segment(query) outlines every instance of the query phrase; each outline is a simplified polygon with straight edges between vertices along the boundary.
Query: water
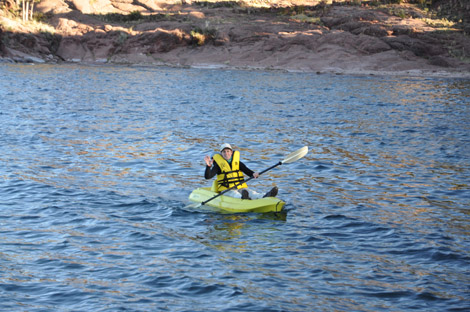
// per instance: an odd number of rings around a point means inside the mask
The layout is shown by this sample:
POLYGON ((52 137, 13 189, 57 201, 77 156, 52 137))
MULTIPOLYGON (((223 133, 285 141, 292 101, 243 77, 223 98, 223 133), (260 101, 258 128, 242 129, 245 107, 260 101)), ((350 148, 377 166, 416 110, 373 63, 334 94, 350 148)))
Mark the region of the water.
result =
POLYGON ((0 64, 0 290, 0 311, 454 311, 470 309, 470 191, 470 104, 470 80, 389 77, 367 77, 196 69, 16 65, 0 64), (254 170, 263 170, 304 145, 310 146, 310 154, 297 162, 274 169, 249 185, 262 193, 277 184, 287 205, 285 214, 226 215, 185 210, 189 193, 194 188, 211 184, 203 179, 203 156, 214 152, 222 142, 229 142, 241 151, 243 160, 254 170))

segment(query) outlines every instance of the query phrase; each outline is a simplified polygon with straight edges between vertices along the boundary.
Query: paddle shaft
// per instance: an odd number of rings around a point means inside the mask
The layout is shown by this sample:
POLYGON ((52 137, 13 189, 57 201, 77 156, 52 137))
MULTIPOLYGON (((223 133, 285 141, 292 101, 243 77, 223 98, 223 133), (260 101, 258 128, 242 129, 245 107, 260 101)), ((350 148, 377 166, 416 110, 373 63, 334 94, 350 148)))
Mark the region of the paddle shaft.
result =
MULTIPOLYGON (((236 188, 241 184, 239 183, 219 193, 215 196, 201 203, 200 205, 204 205, 210 201, 236 188)), ((282 165, 282 162, 278 162, 278 163, 260 172, 259 175, 260 175, 280 165, 282 165)), ((245 183, 253 179, 253 177, 249 177, 249 178, 243 181, 242 183, 245 183)))

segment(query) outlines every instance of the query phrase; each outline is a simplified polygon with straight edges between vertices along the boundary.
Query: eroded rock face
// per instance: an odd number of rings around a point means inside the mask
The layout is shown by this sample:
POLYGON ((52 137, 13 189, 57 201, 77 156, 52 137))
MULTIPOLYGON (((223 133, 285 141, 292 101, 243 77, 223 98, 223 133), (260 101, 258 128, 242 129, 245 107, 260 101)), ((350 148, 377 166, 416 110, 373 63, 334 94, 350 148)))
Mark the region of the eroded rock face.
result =
POLYGON ((470 65, 453 58, 447 46, 452 44, 456 51, 470 51, 470 39, 463 40, 455 34, 450 37, 441 36, 420 19, 402 19, 371 8, 354 6, 331 6, 325 12, 312 7, 313 11, 322 12, 318 22, 302 22, 280 11, 233 8, 209 8, 196 5, 178 5, 150 0, 75 0, 66 3, 61 0, 42 0, 41 10, 56 13, 48 22, 55 30, 54 34, 43 33, 26 35, 26 31, 7 34, 8 50, 0 44, 0 53, 7 58, 15 54, 15 61, 20 61, 22 56, 29 55, 29 61, 34 58, 50 61, 135 63, 179 65, 193 65, 210 64, 222 66, 317 71, 377 72, 388 71, 422 70, 427 71, 453 70, 465 73, 470 72, 470 65), (141 12, 137 20, 123 19, 128 15, 117 15, 114 21, 104 13, 141 12))

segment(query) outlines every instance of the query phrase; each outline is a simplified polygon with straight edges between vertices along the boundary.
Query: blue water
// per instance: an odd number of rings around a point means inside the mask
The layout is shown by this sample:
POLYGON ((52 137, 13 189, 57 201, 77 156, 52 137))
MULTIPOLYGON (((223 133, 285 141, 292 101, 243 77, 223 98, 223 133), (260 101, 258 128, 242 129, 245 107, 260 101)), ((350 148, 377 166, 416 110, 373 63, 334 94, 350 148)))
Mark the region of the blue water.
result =
POLYGON ((61 66, 0 64, 0 311, 426 311, 462 311, 470 309, 470 80, 326 75, 294 73, 169 68, 61 66), (227 215, 186 209, 188 195, 195 187, 211 185, 203 177, 203 156, 214 152, 225 141, 239 149, 246 164, 254 170, 263 170, 306 144, 311 153, 295 163, 279 166, 249 185, 262 193, 277 184, 280 197, 287 202, 285 213, 227 215))

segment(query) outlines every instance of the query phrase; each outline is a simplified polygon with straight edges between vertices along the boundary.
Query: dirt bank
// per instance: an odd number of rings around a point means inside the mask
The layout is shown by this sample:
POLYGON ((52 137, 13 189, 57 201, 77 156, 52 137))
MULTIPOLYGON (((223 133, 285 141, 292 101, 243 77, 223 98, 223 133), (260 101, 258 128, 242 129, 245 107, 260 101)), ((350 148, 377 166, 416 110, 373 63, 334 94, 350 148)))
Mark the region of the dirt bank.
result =
POLYGON ((41 13, 42 23, 22 23, 3 11, 0 16, 0 55, 3 62, 72 62, 241 68, 320 72, 372 74, 395 74, 470 77, 470 41, 464 26, 445 20, 433 18, 429 13, 415 5, 382 5, 377 1, 305 1, 271 2, 270 6, 260 5, 254 2, 179 2, 179 4, 149 0, 95 0, 91 6, 89 1, 75 0, 67 3, 60 0, 43 0, 35 8, 41 13))

